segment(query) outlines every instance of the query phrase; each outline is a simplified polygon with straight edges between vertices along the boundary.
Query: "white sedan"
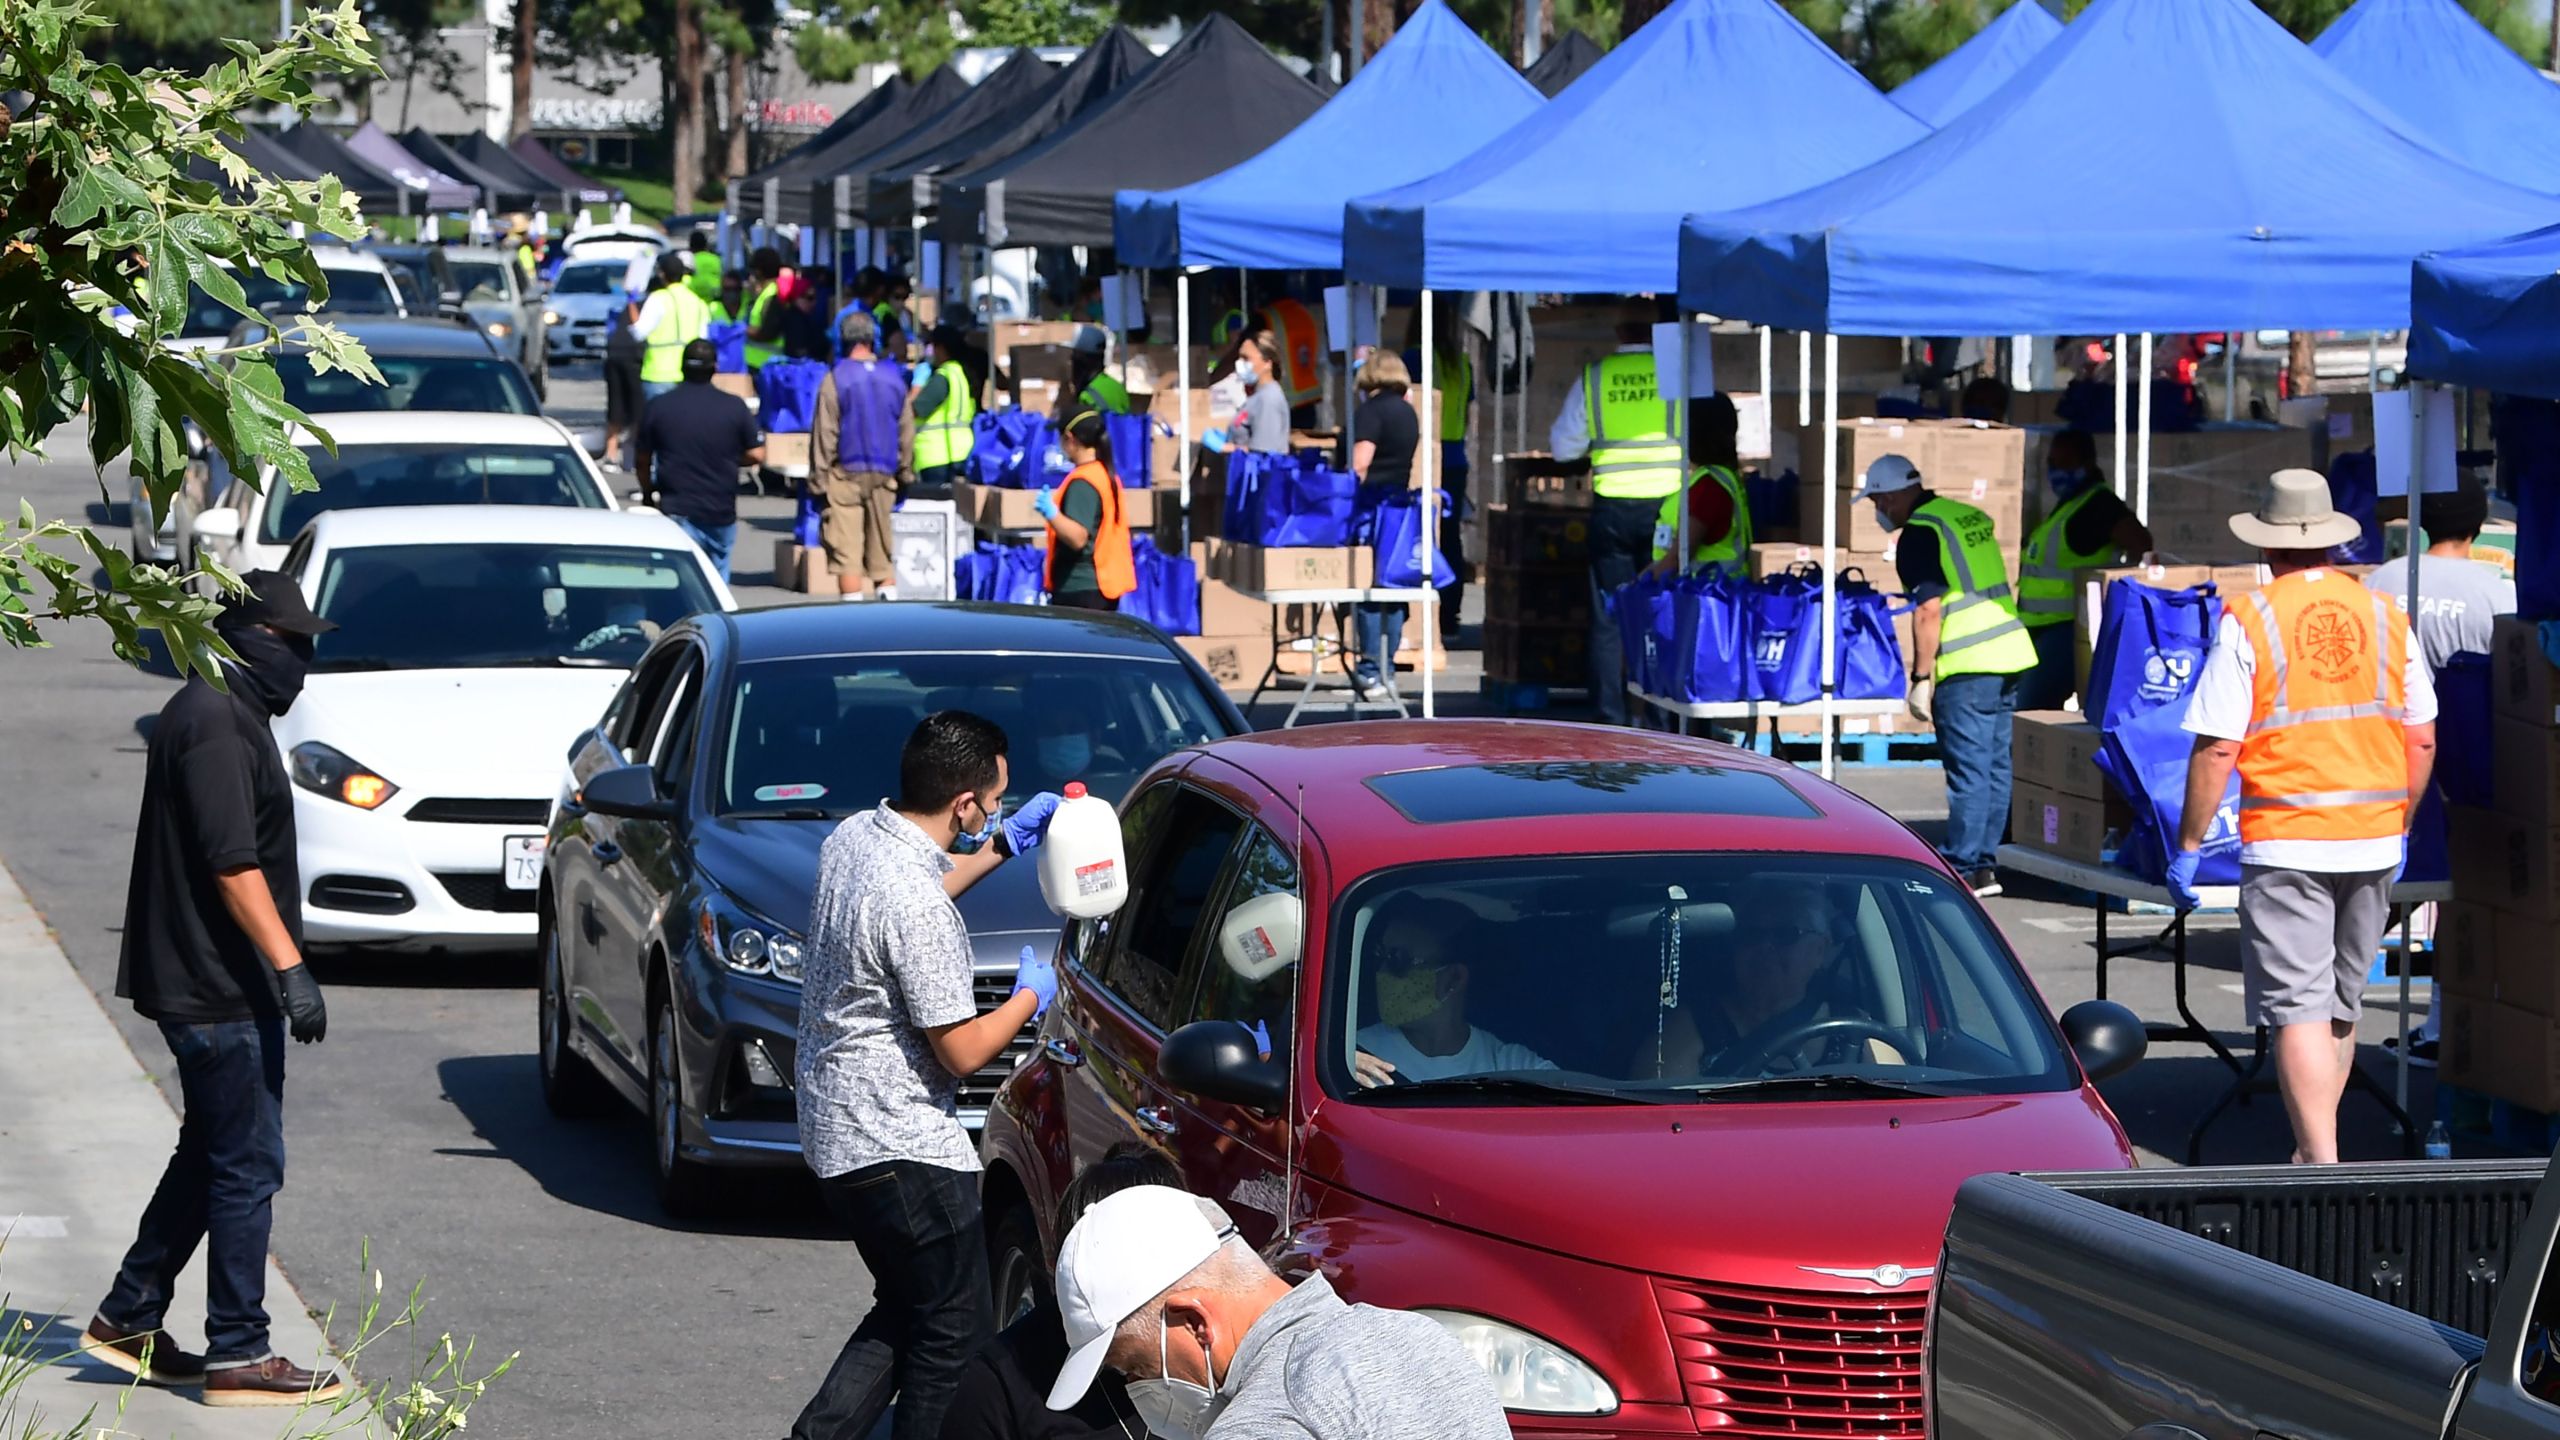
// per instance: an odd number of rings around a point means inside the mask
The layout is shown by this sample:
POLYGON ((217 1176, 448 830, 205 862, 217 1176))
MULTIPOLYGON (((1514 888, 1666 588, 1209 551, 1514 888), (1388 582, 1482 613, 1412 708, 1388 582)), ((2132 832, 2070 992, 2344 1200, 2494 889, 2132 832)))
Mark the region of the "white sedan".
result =
POLYGON ((481 504, 611 510, 619 508, 610 488, 575 437, 557 421, 540 415, 413 410, 332 414, 319 422, 337 444, 334 456, 306 432, 297 431, 293 439, 311 463, 319 488, 297 492, 281 483, 270 465, 256 490, 236 483, 215 507, 198 513, 193 524, 195 548, 238 572, 278 567, 292 542, 316 516, 336 510, 481 504))
POLYGON ((673 521, 656 514, 502 505, 330 511, 301 534, 285 564, 319 614, 340 627, 318 638, 311 674, 298 702, 272 726, 293 778, 305 935, 312 944, 455 950, 529 947, 550 804, 562 791, 568 747, 603 711, 657 633, 691 614, 736 608, 732 595, 673 521))

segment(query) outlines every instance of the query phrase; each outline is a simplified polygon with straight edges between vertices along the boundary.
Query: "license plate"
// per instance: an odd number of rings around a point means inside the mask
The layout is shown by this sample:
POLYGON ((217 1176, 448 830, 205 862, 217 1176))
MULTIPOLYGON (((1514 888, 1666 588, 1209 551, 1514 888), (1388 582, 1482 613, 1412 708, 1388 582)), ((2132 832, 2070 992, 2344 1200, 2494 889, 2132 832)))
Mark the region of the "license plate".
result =
POLYGON ((502 877, 505 887, 511 890, 531 890, 538 887, 547 846, 547 835, 507 836, 503 841, 502 877))

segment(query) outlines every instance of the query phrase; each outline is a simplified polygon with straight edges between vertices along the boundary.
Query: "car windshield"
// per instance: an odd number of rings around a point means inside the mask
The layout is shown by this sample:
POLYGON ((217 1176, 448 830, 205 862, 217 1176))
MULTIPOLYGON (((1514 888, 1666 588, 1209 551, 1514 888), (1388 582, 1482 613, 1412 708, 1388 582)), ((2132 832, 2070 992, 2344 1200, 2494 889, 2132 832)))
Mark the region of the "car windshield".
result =
POLYGON ((273 362, 288 403, 307 414, 424 410, 532 415, 540 413, 540 404, 516 363, 497 357, 427 357, 377 353, 372 356, 384 382, 377 386, 341 368, 318 374, 307 353, 293 352, 277 356, 273 362))
MULTIPOLYGON (((402 312, 387 275, 378 271, 331 268, 324 270, 330 288, 326 308, 334 313, 396 315, 402 312)), ((309 288, 298 282, 278 281, 258 271, 235 272, 251 312, 285 316, 303 311, 309 299, 309 288)), ((187 309, 180 326, 180 336, 190 338, 225 338, 242 317, 191 283, 187 309)))
POLYGON ((1899 860, 1772 853, 1659 853, 1438 862, 1397 868, 1362 882, 1340 903, 1331 928, 1335 982, 1326 1003, 1327 1084, 1372 1104, 1679 1103, 2010 1093, 2067 1088, 2074 1081, 2048 1017, 1961 883, 1899 860), (1369 1086, 1382 1067, 1393 1066, 1394 1084, 1369 1086))
POLYGON ((1009 654, 886 654, 767 660, 741 666, 719 768, 719 808, 723 814, 852 813, 870 808, 897 789, 899 755, 908 735, 927 714, 946 709, 967 709, 1003 726, 1010 742, 1008 795, 1014 802, 1077 780, 1098 796, 1116 800, 1164 753, 1228 734, 1230 727, 1184 666, 1176 662, 1009 654))
POLYGON ((330 552, 314 600, 316 612, 340 627, 316 640, 314 668, 319 671, 526 666, 631 667, 663 628, 718 605, 698 555, 689 549, 547 544, 472 543, 375 546, 330 552))
POLYGON ((267 507, 259 538, 270 543, 287 543, 317 516, 327 511, 398 506, 497 504, 603 509, 609 504, 578 455, 561 446, 406 443, 341 447, 335 457, 317 446, 302 447, 319 485, 310 491, 278 491, 267 507))
POLYGON ((619 288, 627 267, 620 264, 581 264, 563 267, 558 273, 551 288, 555 294, 608 294, 619 288))
POLYGON ((472 261, 457 261, 450 264, 454 285, 465 300, 504 299, 507 294, 507 284, 503 266, 494 262, 472 261))

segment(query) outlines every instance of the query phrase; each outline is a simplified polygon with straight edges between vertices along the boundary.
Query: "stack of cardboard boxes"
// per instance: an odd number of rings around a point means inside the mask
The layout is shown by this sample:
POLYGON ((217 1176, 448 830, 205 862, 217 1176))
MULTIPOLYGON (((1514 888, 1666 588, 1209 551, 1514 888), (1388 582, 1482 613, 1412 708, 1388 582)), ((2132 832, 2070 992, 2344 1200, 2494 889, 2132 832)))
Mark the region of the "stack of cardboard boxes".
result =
MULTIPOLYGON (((1485 592, 1484 675, 1491 682, 1577 688, 1588 684, 1591 607, 1589 564, 1589 494, 1584 486, 1557 485, 1529 490, 1523 499, 1487 507, 1485 559, 1482 577, 1485 592)), ((1508 492, 1522 497, 1525 486, 1508 492)))
POLYGON ((1269 669, 1274 652, 1272 608, 1238 594, 1234 585, 1224 579, 1224 542, 1212 538, 1195 541, 1189 550, 1200 578, 1201 635, 1177 637, 1179 643, 1223 687, 1240 690, 1257 684, 1269 669))
POLYGON ((2013 784, 2010 823, 2011 842, 2083 863, 2101 864, 2131 817, 2112 795, 2096 762, 2102 734, 2072 710, 2018 713, 2013 721, 2013 784))
POLYGON ((2455 806, 2448 819, 2455 900, 2444 907, 2438 930, 2437 982, 2445 991, 2439 1057, 2444 1080, 2540 1111, 2560 1110, 2560 673, 2542 651, 2538 623, 2507 617, 2497 621, 2493 649, 2492 805, 2484 811, 2455 806))
POLYGON ((1304 643, 1313 632, 1319 613, 1316 606, 1287 604, 1287 593, 1366 588, 1374 582, 1373 555, 1366 547, 1263 547, 1210 538, 1194 541, 1190 550, 1200 576, 1202 634, 1179 641, 1224 687, 1252 687, 1272 668, 1276 652, 1283 672, 1303 674, 1314 648, 1304 643), (1268 603, 1252 595, 1273 596, 1268 603))

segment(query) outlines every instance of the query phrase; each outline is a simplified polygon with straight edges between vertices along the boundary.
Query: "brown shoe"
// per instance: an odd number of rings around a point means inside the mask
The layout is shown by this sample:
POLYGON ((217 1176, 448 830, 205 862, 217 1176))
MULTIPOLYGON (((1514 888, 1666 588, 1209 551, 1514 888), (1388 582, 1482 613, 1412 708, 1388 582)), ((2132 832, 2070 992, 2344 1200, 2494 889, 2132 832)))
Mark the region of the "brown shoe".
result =
POLYGON ((83 1333, 81 1351, 148 1384, 167 1386, 190 1386, 202 1382, 206 1369, 204 1356, 183 1350, 165 1330, 127 1331, 114 1326, 100 1318, 93 1318, 83 1333))
POLYGON ((203 1404, 218 1407, 288 1406, 333 1401, 346 1391, 345 1381, 334 1373, 317 1373, 300 1368, 282 1356, 273 1354, 253 1364, 207 1368, 203 1383, 203 1404))

